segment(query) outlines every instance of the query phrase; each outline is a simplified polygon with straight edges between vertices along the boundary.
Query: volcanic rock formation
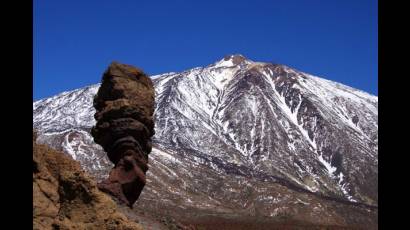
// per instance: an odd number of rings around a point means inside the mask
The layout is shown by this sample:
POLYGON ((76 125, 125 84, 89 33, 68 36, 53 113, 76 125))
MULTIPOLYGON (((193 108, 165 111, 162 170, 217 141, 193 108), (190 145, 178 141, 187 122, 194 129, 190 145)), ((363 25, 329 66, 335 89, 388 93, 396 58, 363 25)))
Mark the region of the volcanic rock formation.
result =
POLYGON ((115 203, 109 196, 98 190, 96 182, 86 173, 84 173, 79 163, 67 155, 52 149, 47 146, 36 143, 36 135, 33 131, 33 229, 37 230, 54 229, 65 229, 69 230, 74 229, 103 229, 142 230, 141 225, 129 220, 124 214, 120 212, 115 203))
POLYGON ((98 91, 94 99, 96 125, 92 128, 92 134, 95 142, 101 145, 107 154, 110 161, 114 163, 114 167, 110 172, 109 178, 98 184, 101 190, 110 194, 117 198, 122 202, 131 207, 138 198, 146 182, 145 174, 148 169, 148 155, 151 151, 152 147, 151 138, 154 134, 154 123, 153 119, 154 105, 154 91, 153 84, 150 78, 140 70, 132 66, 113 62, 104 73, 101 86, 98 91))

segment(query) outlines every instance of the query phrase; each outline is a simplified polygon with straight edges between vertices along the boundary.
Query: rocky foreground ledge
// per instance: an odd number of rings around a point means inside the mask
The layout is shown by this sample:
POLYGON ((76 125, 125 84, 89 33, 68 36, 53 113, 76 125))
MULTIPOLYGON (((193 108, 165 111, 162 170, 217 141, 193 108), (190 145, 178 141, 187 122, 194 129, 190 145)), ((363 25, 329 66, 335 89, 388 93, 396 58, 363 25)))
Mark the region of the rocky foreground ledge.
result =
POLYGON ((99 190, 95 181, 86 173, 81 169, 80 164, 61 152, 52 149, 45 145, 36 144, 36 136, 33 132, 33 229, 37 230, 50 229, 88 229, 127 230, 139 230, 143 229, 140 225, 135 222, 130 220, 117 209, 117 205, 110 197, 99 190))

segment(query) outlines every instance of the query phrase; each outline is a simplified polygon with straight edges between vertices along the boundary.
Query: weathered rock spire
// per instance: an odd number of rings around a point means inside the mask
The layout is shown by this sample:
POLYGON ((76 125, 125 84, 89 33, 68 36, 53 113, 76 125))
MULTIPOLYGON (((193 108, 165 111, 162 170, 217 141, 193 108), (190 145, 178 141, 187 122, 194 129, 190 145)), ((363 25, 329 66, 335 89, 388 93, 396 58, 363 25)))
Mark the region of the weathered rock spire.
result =
POLYGON ((131 207, 138 198, 145 184, 145 174, 148 169, 148 155, 151 151, 152 145, 151 138, 154 134, 154 123, 153 119, 154 105, 154 95, 155 93, 151 79, 139 69, 129 65, 113 62, 104 73, 102 83, 94 99, 94 106, 96 110, 94 118, 98 121, 91 131, 95 142, 101 145, 107 153, 109 158, 115 165, 111 171, 108 179, 99 184, 99 188, 117 198, 131 207))

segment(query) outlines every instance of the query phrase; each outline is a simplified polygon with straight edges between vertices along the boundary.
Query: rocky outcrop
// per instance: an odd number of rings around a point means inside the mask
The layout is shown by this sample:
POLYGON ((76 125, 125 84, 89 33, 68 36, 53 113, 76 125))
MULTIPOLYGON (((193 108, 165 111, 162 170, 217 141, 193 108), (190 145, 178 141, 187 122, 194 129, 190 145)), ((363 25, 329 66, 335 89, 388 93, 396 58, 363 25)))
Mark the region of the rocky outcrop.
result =
POLYGON ((100 144, 106 152, 110 161, 114 163, 114 167, 110 173, 109 178, 99 184, 100 189, 112 195, 122 202, 131 207, 138 198, 145 184, 145 174, 148 169, 148 155, 151 151, 152 145, 151 138, 154 134, 154 122, 152 117, 154 110, 154 91, 153 84, 150 78, 140 70, 132 66, 113 62, 105 72, 102 79, 102 83, 94 99, 96 125, 92 128, 92 134, 96 143, 100 144))
POLYGON ((106 229, 139 230, 143 228, 138 224, 129 220, 125 215, 118 211, 116 204, 109 196, 98 190, 96 182, 91 179, 81 168, 79 163, 73 160, 68 156, 62 153, 52 149, 45 145, 36 144, 36 136, 33 132, 33 229, 63 229, 67 230, 76 229, 106 229))

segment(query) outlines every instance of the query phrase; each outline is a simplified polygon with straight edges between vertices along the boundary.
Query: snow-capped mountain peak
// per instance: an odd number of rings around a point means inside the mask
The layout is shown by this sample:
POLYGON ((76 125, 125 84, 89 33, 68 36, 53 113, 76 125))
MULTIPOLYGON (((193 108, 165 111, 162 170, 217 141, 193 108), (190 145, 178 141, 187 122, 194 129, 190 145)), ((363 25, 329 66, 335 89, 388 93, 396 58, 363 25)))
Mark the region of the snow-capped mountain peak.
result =
MULTIPOLYGON (((292 200, 278 190, 277 184, 286 187, 291 194, 302 193, 314 200, 311 196, 359 205, 377 206, 378 197, 378 101, 377 97, 344 85, 307 74, 283 65, 251 61, 241 55, 227 55, 223 59, 205 67, 199 67, 178 73, 168 73, 152 77, 156 92, 156 97, 154 149, 150 156, 151 165, 147 175, 147 184, 141 199, 163 199, 175 206, 190 207, 193 203, 186 201, 178 203, 182 194, 192 200, 201 198, 201 208, 218 207, 222 204, 232 207, 248 207, 259 204, 268 216, 273 213, 272 204, 245 198, 240 188, 252 187, 253 194, 263 200, 274 197, 278 203, 292 200), (165 194, 160 192, 166 188, 174 192, 165 194), (219 182, 228 186, 225 190, 219 182), (272 185, 277 190, 268 190, 272 185)), ((92 99, 100 85, 96 85, 68 92, 33 103, 33 127, 39 130, 39 140, 50 144, 65 151, 76 159, 82 161, 91 172, 99 178, 104 177, 104 167, 110 167, 100 147, 90 143, 89 130, 94 124, 92 99)), ((325 208, 317 206, 318 211, 325 208)))
POLYGON ((216 68, 224 67, 228 67, 241 66, 243 66, 247 64, 253 63, 254 62, 244 57, 243 55, 239 54, 234 54, 232 55, 226 55, 224 58, 217 62, 212 65, 216 68))

